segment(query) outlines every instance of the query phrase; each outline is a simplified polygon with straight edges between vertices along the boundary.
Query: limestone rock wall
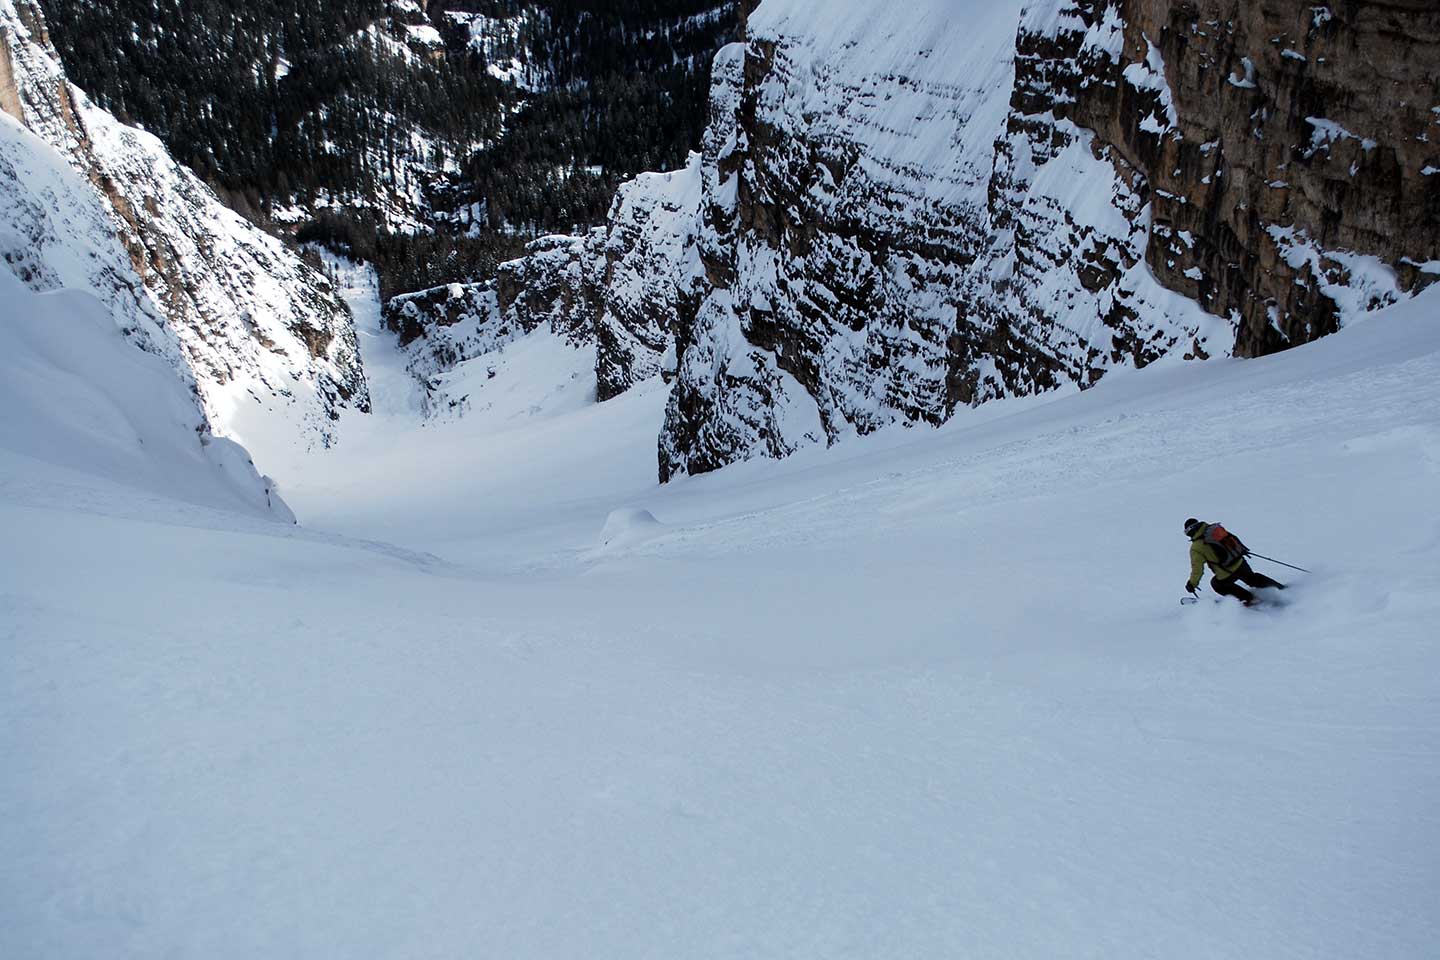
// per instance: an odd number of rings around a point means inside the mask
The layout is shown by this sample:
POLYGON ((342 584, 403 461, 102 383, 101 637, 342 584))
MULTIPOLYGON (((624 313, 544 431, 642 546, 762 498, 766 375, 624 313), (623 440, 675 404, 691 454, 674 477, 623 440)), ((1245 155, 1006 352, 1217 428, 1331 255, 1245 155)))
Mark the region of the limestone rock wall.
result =
POLYGON ((981 365, 1013 389, 1034 390, 1055 382, 1037 348, 1040 332, 996 317, 957 325, 971 266, 989 249, 988 200, 992 148, 1010 98, 1017 3, 958 7, 938 0, 911 5, 903 19, 877 5, 845 4, 822 30, 801 2, 766 0, 750 14, 745 42, 725 50, 717 61, 704 157, 700 243, 706 286, 694 319, 676 326, 676 381, 659 444, 660 476, 699 472, 754 455, 781 456, 809 443, 831 443, 896 422, 940 423, 975 393, 966 385, 981 365))
POLYGON ((661 476, 706 470, 754 455, 781 456, 807 442, 830 442, 891 423, 940 422, 958 406, 1070 384, 1089 386, 1114 367, 1141 367, 1164 356, 1259 355, 1324 336, 1361 314, 1412 293, 1440 273, 1436 137, 1440 137, 1440 51, 1435 44, 1440 7, 1414 0, 1369 4, 1130 0, 1040 0, 1026 4, 915 3, 902 24, 871 5, 840 5, 822 27, 792 0, 765 0, 752 12, 746 45, 726 53, 717 71, 706 150, 701 245, 708 286, 693 320, 677 326, 677 380, 660 442, 661 476), (1011 18, 1006 37, 994 29, 995 17, 1011 18))
POLYGON ((1437 275, 1437 183, 1433 135, 1439 135, 1440 7, 1419 3, 1334 4, 1201 2, 1174 4, 1142 0, 1086 0, 1037 5, 1019 33, 1016 89, 1006 135, 998 145, 992 205, 997 225, 1017 224, 1019 263, 1042 263, 1052 223, 1025 207, 1032 180, 1010 173, 1016 166, 1041 168, 1078 137, 1089 138, 1089 152, 1114 168, 1118 209, 1134 224, 1149 220, 1142 242, 1086 256, 1084 287, 1109 291, 1107 323, 1117 331, 1111 358, 1148 362, 1173 339, 1145 329, 1156 309, 1137 309, 1134 283, 1115 282, 1140 259, 1158 285, 1193 302, 1234 328, 1233 341, 1189 342, 1189 355, 1259 355, 1335 332, 1346 320, 1416 290, 1437 275))
POLYGON ((1090 18, 1122 22, 1121 41, 1084 65, 1104 81, 1088 84, 1078 94, 1074 116, 1147 177, 1157 228, 1145 258, 1163 285, 1201 303, 1209 312, 1237 320, 1236 353, 1251 357, 1331 333, 1349 318, 1414 290, 1437 272, 1423 266, 1440 257, 1440 9, 1425 0, 1350 3, 1208 0, 1174 4, 1145 0, 1096 4, 1090 18), (1145 124, 1134 104, 1135 75, 1144 63, 1162 62, 1173 100, 1173 123, 1145 124))

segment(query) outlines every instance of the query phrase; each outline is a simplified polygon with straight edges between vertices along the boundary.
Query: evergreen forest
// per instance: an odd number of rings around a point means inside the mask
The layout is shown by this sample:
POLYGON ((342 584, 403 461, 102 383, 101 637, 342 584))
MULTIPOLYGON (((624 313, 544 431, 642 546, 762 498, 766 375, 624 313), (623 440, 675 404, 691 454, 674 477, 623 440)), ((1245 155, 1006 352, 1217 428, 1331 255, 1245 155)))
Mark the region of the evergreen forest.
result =
POLYGON ((41 0, 69 76, 107 110, 153 133, 239 212, 281 236, 325 245, 379 266, 385 295, 486 275, 538 234, 573 231, 602 222, 617 186, 642 171, 677 168, 697 146, 705 122, 711 58, 737 31, 735 0, 436 0, 426 6, 407 0, 41 0))

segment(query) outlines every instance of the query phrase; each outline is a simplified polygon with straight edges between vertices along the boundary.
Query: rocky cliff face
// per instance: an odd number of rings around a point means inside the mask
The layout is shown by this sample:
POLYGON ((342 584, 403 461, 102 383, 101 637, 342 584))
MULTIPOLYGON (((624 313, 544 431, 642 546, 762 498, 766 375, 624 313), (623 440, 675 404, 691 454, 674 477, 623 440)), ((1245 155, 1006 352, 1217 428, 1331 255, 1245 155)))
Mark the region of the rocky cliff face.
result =
MULTIPOLYGON (((342 406, 368 409, 368 397, 351 318, 328 281, 285 248, 225 207, 196 177, 173 161, 158 141, 102 112, 65 79, 38 6, 28 0, 0 0, 0 102, 7 113, 54 149, 94 189, 105 224, 97 222, 94 205, 68 204, 91 212, 62 220, 31 217, 26 237, 12 234, 11 247, 22 247, 43 233, 84 253, 86 285, 110 305, 119 322, 144 347, 165 356, 196 387, 201 406, 218 433, 231 433, 242 418, 254 429, 274 429, 267 421, 325 443, 342 406), (119 237, 125 258, 117 264, 94 232, 119 237)), ((39 271, 15 271, 36 290, 56 286, 62 278, 39 271)), ((22 249, 5 252, 12 265, 25 257, 22 249)))
MULTIPOLYGON (((716 59, 710 122, 692 186, 668 198, 662 212, 672 246, 646 247, 642 189, 630 206, 617 202, 608 230, 572 244, 565 269, 515 270, 495 288, 501 304, 521 303, 529 288, 562 313, 572 304, 583 328, 601 331, 609 315, 652 356, 671 337, 663 369, 673 388, 658 446, 661 479, 904 423, 942 423, 958 406, 1068 385, 1088 386, 1115 367, 1141 367, 1163 357, 1255 356, 1313 339, 1440 276, 1440 161, 1432 140, 1440 135, 1440 9, 1418 0, 1356 5, 1078 0, 992 3, 918 0, 901 21, 873 3, 836 2, 820 22, 801 0, 765 0, 749 14, 746 40, 716 59)), ((600 354, 638 377, 651 368, 601 340, 600 354)))
MULTIPOLYGON (((1151 329, 1156 311, 1136 303, 1136 285, 1121 278, 1139 262, 1161 287, 1183 296, 1235 328, 1233 341, 1187 345, 1192 355, 1231 350, 1240 356, 1257 356, 1333 332, 1348 319, 1413 291, 1433 277, 1439 239, 1433 134, 1440 134, 1433 106, 1440 100, 1440 8, 1420 3, 1339 4, 1102 1, 1045 3, 1031 8, 1019 32, 1016 88, 1005 136, 998 145, 992 222, 1016 229, 1015 259, 1020 277, 1036 287, 1036 265, 1055 264, 1046 251, 1059 224, 1033 201, 1037 184, 1060 155, 1085 140, 1083 151, 1113 169, 1112 190, 1137 242, 1117 245, 1115 236, 1091 243, 1076 277, 1089 293, 1104 292, 1098 316, 1116 333, 1109 360, 1141 364, 1185 341, 1178 330, 1151 329)), ((1045 312, 1021 291, 1018 299, 1045 312)))
POLYGON ((1163 356, 1257 355, 1323 336, 1359 314, 1404 296, 1437 275, 1436 152, 1440 10, 1417 2, 1332 7, 1291 3, 1035 2, 1022 10, 1003 4, 921 3, 897 26, 884 11, 856 3, 821 27, 788 0, 765 0, 751 16, 747 43, 724 54, 717 69, 699 238, 709 287, 695 316, 676 325, 677 379, 660 442, 660 473, 692 472, 896 422, 939 422, 959 405, 1068 384, 1087 386, 1115 366, 1143 366, 1163 356))
MULTIPOLYGON (((994 55, 1014 39, 1013 11, 986 7, 965 23, 965 37, 982 54, 957 65, 955 52, 935 45, 948 32, 955 12, 941 2, 907 11, 902 31, 882 8, 857 4, 839 10, 821 31, 801 4, 766 2, 750 16, 748 43, 730 48, 717 60, 703 170, 700 246, 707 284, 695 314, 676 325, 676 378, 660 443, 660 475, 708 470, 757 453, 780 457, 807 443, 830 442, 899 420, 940 423, 954 406, 956 316, 968 267, 985 250, 985 187, 990 175, 990 144, 1011 88, 1008 57, 994 55)), ((1017 334, 994 330, 973 333, 986 357, 1028 359, 1031 350, 1011 345, 1017 334)))

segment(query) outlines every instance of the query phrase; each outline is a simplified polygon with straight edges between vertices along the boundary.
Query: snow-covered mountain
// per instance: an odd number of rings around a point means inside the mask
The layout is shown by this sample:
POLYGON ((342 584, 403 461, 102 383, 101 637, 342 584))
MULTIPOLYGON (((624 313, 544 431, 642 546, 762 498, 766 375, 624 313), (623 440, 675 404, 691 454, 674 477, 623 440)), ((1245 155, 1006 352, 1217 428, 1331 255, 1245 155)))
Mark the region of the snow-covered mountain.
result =
MULTIPOLYGON (((962 406, 1069 385, 1090 386, 1107 371, 1172 357, 1255 356, 1315 339, 1440 277, 1439 105, 1433 84, 1440 16, 1431 5, 1249 5, 1241 15, 1213 1, 1179 7, 1146 0, 1044 0, 990 4, 926 0, 908 6, 904 17, 870 3, 827 3, 823 17, 802 0, 765 0, 749 14, 745 40, 717 59, 708 133, 682 197, 657 196, 672 241, 662 262, 626 222, 647 219, 621 197, 603 237, 543 243, 544 256, 505 271, 551 291, 568 283, 577 314, 562 322, 594 331, 599 368, 624 368, 632 354, 609 351, 594 303, 624 302, 626 316, 647 318, 647 346, 669 339, 672 392, 659 442, 661 476, 700 472, 756 455, 778 456, 898 422, 942 422, 962 406), (576 252, 558 270, 555 248, 576 252)), ((424 310, 434 292, 404 305, 409 336, 445 340, 443 313, 424 310)), ((423 372, 472 355, 447 344, 419 364, 423 372)), ((498 307, 525 298, 513 285, 498 307)))
POLYGON ((236 434, 243 419, 247 430, 285 433, 326 444, 341 408, 368 409, 368 396, 349 312, 327 279, 287 248, 231 211, 191 172, 174 161, 155 137, 118 122, 67 81, 49 37, 42 12, 32 0, 0 0, 0 108, 54 150, 79 176, 80 187, 33 189, 20 170, 28 161, 7 142, 0 181, 0 203, 13 212, 3 256, 31 289, 79 288, 99 296, 137 344, 166 358, 195 389, 203 412, 217 433, 236 434))
POLYGON ((499 350, 519 337, 545 326, 575 344, 595 345, 596 399, 606 401, 659 374, 671 337, 672 318, 699 287, 701 271, 693 236, 700 182, 699 156, 692 156, 690 165, 678 172, 644 175, 620 187, 612 207, 609 225, 580 236, 545 237, 531 244, 525 257, 502 265, 494 282, 455 284, 393 298, 385 304, 385 320, 409 355, 409 368, 425 387, 430 413, 464 410, 468 397, 451 395, 442 377, 458 365, 499 350))
POLYGON ((9 269, 0 269, 0 475, 0 483, 26 502, 91 483, 117 484, 130 493, 293 522, 294 518, 268 478, 260 477, 242 446, 213 434, 195 403, 194 391, 163 358, 169 332, 137 297, 124 252, 95 193, 63 157, 8 115, 0 114, 0 221, 9 228, 0 235, 0 251, 9 269), (137 337, 153 349, 149 353, 136 348, 137 337))

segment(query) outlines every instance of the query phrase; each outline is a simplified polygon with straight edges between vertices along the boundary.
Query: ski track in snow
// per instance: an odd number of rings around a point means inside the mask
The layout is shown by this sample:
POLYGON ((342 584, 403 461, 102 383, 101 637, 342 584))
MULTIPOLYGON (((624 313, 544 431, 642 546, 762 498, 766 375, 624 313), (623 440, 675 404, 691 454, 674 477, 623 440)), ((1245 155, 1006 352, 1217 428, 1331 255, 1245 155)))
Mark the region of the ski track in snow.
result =
MULTIPOLYGON (((477 363, 472 417, 416 429, 399 374, 375 392, 385 408, 371 421, 343 421, 336 450, 251 449, 305 524, 297 529, 171 500, 0 452, 0 758, 0 956, 733 957, 1429 957, 1440 938, 1440 711, 1434 629, 1440 610, 1440 340, 1433 292, 1320 342, 1276 357, 1114 373, 1091 392, 990 404, 939 430, 901 430, 658 487, 652 477, 663 389, 648 386, 602 406, 580 404, 589 357, 539 336, 477 363), (1223 519, 1257 550, 1312 567, 1277 607, 1176 603, 1188 569, 1182 519, 1223 519)), ((367 364, 384 363, 384 332, 366 326, 363 281, 351 277, 367 364)))

